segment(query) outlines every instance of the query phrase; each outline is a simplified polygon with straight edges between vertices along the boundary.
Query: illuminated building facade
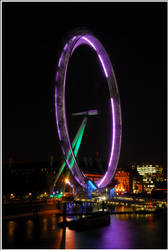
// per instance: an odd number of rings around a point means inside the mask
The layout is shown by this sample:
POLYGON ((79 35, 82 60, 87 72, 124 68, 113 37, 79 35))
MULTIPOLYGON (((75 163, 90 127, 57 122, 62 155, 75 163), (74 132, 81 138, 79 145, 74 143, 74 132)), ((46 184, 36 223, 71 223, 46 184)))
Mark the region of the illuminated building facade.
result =
POLYGON ((115 192, 118 194, 122 194, 126 192, 130 192, 130 173, 123 170, 120 170, 116 171, 114 178, 114 181, 115 179, 118 183, 115 187, 115 192))
POLYGON ((141 178, 133 177, 132 180, 132 192, 135 194, 142 193, 143 191, 143 183, 141 178))
POLYGON ((94 182, 95 181, 99 180, 104 176, 100 174, 99 174, 85 173, 85 174, 88 178, 89 179, 94 182))
POLYGON ((152 191, 155 187, 157 182, 162 182, 164 181, 163 172, 163 167, 157 164, 135 164, 131 166, 132 171, 133 170, 136 170, 142 178, 143 182, 143 191, 149 193, 153 192, 152 191))

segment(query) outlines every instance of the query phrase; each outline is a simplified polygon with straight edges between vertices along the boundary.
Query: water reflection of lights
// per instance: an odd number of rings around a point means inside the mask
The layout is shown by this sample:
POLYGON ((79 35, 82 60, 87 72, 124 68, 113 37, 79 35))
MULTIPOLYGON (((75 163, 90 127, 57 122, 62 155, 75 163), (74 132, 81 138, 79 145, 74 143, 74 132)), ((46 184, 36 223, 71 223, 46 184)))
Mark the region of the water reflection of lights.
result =
POLYGON ((30 239, 32 238, 32 234, 33 224, 32 220, 28 219, 30 220, 27 220, 26 224, 27 234, 27 238, 30 239))
POLYGON ((8 224, 8 235, 10 240, 12 240, 13 239, 14 231, 16 227, 16 223, 13 221, 9 221, 8 224))
POLYGON ((126 214, 121 214, 120 217, 121 220, 126 220, 127 219, 126 214))
MULTIPOLYGON (((89 249, 93 248, 100 249, 134 249, 138 248, 145 249, 153 248, 154 245, 157 248, 164 248, 161 242, 162 238, 162 233, 165 227, 162 227, 161 221, 157 215, 153 214, 111 214, 111 221, 110 225, 81 232, 72 230, 66 228, 65 249, 89 249)), ((37 217, 31 217, 22 219, 6 221, 5 222, 4 228, 7 234, 4 239, 5 244, 4 249, 17 249, 23 242, 24 246, 19 248, 34 248, 38 243, 40 248, 60 249, 63 236, 63 229, 57 226, 57 222, 63 218, 55 215, 44 215, 37 217)))
POLYGON ((63 239, 63 229, 61 228, 57 228, 55 236, 56 241, 55 242, 52 247, 54 249, 60 249, 61 247, 61 243, 63 239))
POLYGON ((149 217, 149 224, 150 228, 153 228, 154 225, 153 220, 153 215, 150 214, 149 217))
POLYGON ((52 224, 52 230, 55 231, 56 229, 56 222, 57 224, 56 216, 52 216, 51 220, 52 224))
POLYGON ((45 216, 43 219, 43 231, 46 232, 48 228, 48 220, 45 216))
POLYGON ((66 248, 69 249, 73 249, 71 248, 76 249, 78 248, 76 244, 76 234, 74 230, 70 230, 68 227, 66 230, 66 248))

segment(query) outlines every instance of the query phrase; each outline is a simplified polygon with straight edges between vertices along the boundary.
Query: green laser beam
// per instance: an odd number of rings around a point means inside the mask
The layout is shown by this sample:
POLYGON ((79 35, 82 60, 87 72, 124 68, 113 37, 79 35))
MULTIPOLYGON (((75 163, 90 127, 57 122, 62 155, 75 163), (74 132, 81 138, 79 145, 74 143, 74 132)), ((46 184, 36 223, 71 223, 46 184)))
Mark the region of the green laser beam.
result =
MULTIPOLYGON (((72 149, 74 149, 74 154, 76 158, 77 152, 78 154, 79 147, 81 143, 82 138, 87 121, 87 120, 86 116, 83 120, 83 121, 74 139, 72 143, 72 149)), ((64 161, 60 168, 59 172, 53 184, 53 186, 56 184, 66 165, 66 161, 64 161)), ((72 157, 71 163, 73 164, 70 164, 71 168, 71 170, 74 164, 74 160, 72 157)), ((68 153, 67 160, 68 160, 71 154, 71 153, 70 149, 68 153)))
MULTIPOLYGON (((78 140, 75 147, 74 152, 75 158, 77 154, 82 140, 83 135, 86 125, 87 124, 84 124, 81 130, 79 135, 78 140)), ((70 166, 71 164, 71 170, 73 168, 74 162, 74 158, 72 158, 71 162, 70 166)))
MULTIPOLYGON (((81 143, 83 136, 86 125, 86 123, 83 124, 85 125, 83 125, 79 135, 78 140, 75 146, 74 152, 74 156, 76 157, 81 143)), ((72 169, 74 165, 74 159, 73 157, 70 164, 71 168, 72 169)), ((67 174, 66 178, 68 178, 70 174, 70 170, 67 174)))

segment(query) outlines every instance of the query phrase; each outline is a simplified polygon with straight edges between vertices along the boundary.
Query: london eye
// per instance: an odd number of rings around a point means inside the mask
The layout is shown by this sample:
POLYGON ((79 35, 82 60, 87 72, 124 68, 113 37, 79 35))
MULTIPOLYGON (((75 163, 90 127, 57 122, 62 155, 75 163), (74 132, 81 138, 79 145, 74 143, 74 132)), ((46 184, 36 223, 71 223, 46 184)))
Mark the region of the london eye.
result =
MULTIPOLYGON (((118 163, 120 154, 121 144, 122 126, 121 113, 120 100, 118 88, 116 79, 112 65, 109 57, 104 47, 97 37, 91 32, 87 30, 78 30, 77 32, 71 33, 62 51, 59 59, 58 64, 56 75, 55 100, 55 110, 57 130, 62 152, 65 160, 64 167, 66 163, 76 181, 85 189, 90 189, 94 190, 103 188, 107 186, 111 181, 115 173, 118 163), (102 178, 94 183, 89 180, 88 179, 80 168, 76 160, 76 156, 78 151, 83 133, 87 122, 88 116, 95 115, 99 112, 96 110, 91 110, 74 114, 75 115, 83 115, 84 118, 80 127, 72 143, 71 144, 68 128, 66 113, 66 97, 65 93, 67 73, 67 69, 70 59, 74 53, 75 49, 83 45, 88 45, 91 49, 95 51, 99 62, 101 66, 104 77, 107 83, 110 99, 110 110, 111 118, 109 122, 111 123, 109 134, 111 134, 110 142, 110 146, 107 170, 102 178)), ((62 171, 63 167, 59 170, 62 171)))

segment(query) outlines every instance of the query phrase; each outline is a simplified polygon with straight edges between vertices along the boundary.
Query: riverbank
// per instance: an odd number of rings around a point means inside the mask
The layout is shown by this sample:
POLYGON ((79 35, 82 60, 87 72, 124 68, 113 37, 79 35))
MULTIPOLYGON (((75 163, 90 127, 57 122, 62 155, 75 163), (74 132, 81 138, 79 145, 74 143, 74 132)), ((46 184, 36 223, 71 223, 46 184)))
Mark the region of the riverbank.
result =
MULTIPOLYGON (((26 212, 22 211, 21 213, 12 214, 8 215, 3 215, 2 218, 4 220, 8 220, 18 218, 31 217, 45 215, 51 215, 53 214, 57 216, 63 216, 65 215, 62 211, 61 209, 54 209, 50 208, 50 209, 43 208, 43 210, 37 210, 37 209, 32 212, 26 212)), ((167 209, 161 209, 153 211, 152 210, 134 211, 129 211, 127 210, 123 211, 123 205, 121 211, 116 211, 104 210, 107 211, 112 215, 119 214, 151 214, 162 213, 162 212, 166 213, 167 211, 167 209)), ((80 212, 76 212, 66 213, 67 218, 69 215, 70 217, 75 216, 89 215, 93 215, 103 210, 98 210, 100 211, 90 212, 85 213, 87 212, 82 213, 80 212)), ((124 208, 127 209, 128 209, 128 207, 124 208)))

